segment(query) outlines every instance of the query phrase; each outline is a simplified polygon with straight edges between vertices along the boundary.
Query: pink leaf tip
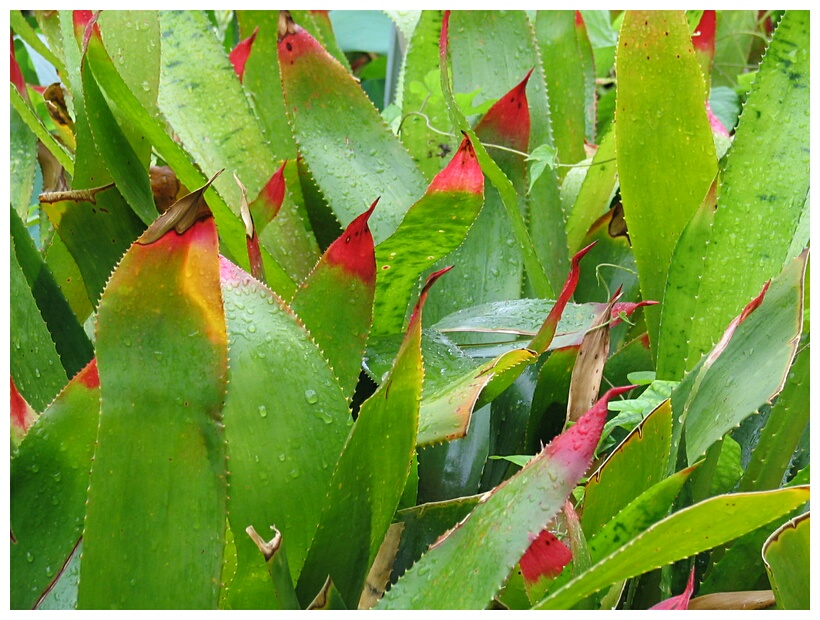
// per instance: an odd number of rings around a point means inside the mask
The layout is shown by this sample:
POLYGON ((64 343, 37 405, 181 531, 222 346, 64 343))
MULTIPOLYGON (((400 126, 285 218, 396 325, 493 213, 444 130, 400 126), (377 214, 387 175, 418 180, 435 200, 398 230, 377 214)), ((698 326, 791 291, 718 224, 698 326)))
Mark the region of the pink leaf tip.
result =
POLYGON ((239 42, 229 55, 229 59, 241 82, 243 81, 245 66, 252 49, 253 44, 259 30, 258 25, 254 30, 251 36, 239 42))
POLYGON ((378 197, 371 205, 369 209, 354 219, 346 228, 342 235, 333 242, 326 251, 325 258, 330 263, 339 265, 355 276, 368 283, 374 282, 376 269, 374 244, 368 221, 378 202, 378 197))

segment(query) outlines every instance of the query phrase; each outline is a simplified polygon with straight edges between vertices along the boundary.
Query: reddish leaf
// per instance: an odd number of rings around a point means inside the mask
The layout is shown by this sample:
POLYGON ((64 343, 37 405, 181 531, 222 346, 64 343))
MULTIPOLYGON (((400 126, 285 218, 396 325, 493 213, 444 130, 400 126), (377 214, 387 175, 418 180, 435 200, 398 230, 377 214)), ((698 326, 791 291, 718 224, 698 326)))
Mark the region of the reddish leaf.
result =
POLYGON ((341 236, 333 242, 297 291, 291 303, 291 308, 298 315, 316 343, 324 353, 341 385, 346 397, 351 398, 358 380, 366 341, 372 325, 376 270, 374 243, 368 221, 378 202, 378 198, 366 212, 356 217, 348 226, 341 236))
POLYGON ((690 600, 694 591, 694 584, 695 568, 693 567, 690 574, 686 588, 682 594, 664 600, 650 608, 653 610, 688 610, 690 600))
POLYGON ((528 347, 540 354, 546 351, 554 336, 557 327, 558 321, 566 305, 573 294, 578 283, 580 273, 579 266, 580 259, 598 242, 594 242, 579 251, 572 257, 570 271, 560 294, 544 323, 528 347))
POLYGON ((23 438, 31 425, 37 418, 37 414, 29 404, 25 400, 16 387, 12 376, 10 377, 11 403, 10 413, 11 423, 11 436, 12 440, 16 445, 23 438))
POLYGON ((92 35, 96 37, 101 38, 99 27, 97 20, 100 13, 87 10, 75 10, 73 13, 73 22, 75 37, 79 40, 82 33, 82 47, 84 51, 87 48, 88 42, 92 35))
POLYGON ((427 192, 465 192, 475 194, 481 194, 484 190, 484 176, 478 163, 474 149, 468 137, 466 135, 452 159, 442 171, 438 173, 429 186, 427 192))
POLYGON ((274 219, 281 209, 284 199, 285 190, 284 169, 287 161, 286 159, 260 192, 256 199, 250 205, 250 210, 257 228, 259 232, 263 231, 267 225, 274 219))
POLYGON ((11 46, 10 55, 10 77, 11 81, 18 90, 23 98, 27 100, 28 98, 25 81, 22 72, 16 59, 14 47, 13 34, 10 37, 11 46))
POLYGON ((476 134, 480 136, 483 141, 502 144, 520 151, 527 151, 529 145, 530 123, 530 116, 526 92, 527 83, 534 69, 530 69, 524 79, 493 105, 475 127, 476 134))
POLYGON ((707 100, 705 104, 708 119, 713 133, 726 137, 730 136, 729 132, 723 124, 714 114, 712 110, 708 100, 707 100))
POLYGON ((252 49, 253 44, 258 32, 258 25, 254 30, 251 36, 239 42, 229 55, 229 59, 233 66, 239 78, 241 83, 244 77, 245 65, 252 49))
POLYGON ((703 54, 708 56, 710 64, 715 52, 716 10, 704 10, 700 21, 696 27, 692 37, 692 41, 695 52, 699 55, 703 54))
POLYGON ((254 222, 247 200, 246 188, 241 182, 235 173, 234 178, 240 189, 241 194, 240 213, 245 227, 246 241, 252 276, 261 282, 266 282, 262 255, 260 247, 259 240, 254 222))
POLYGON ((329 264, 340 266, 352 275, 367 283, 374 283, 376 270, 373 239, 368 224, 368 220, 379 201, 378 197, 366 212, 360 215, 351 222, 341 236, 333 242, 326 252, 324 257, 329 264))
POLYGON ((521 573, 526 584, 531 585, 536 583, 542 578, 553 578, 559 575, 563 569, 572 559, 572 554, 568 547, 545 528, 532 543, 520 560, 521 573))
POLYGON ((659 301, 645 300, 647 301, 633 302, 621 302, 614 304, 611 313, 611 317, 612 321, 610 327, 613 327, 617 325, 621 322, 620 314, 623 313, 627 316, 631 315, 637 309, 644 306, 657 305, 659 301))

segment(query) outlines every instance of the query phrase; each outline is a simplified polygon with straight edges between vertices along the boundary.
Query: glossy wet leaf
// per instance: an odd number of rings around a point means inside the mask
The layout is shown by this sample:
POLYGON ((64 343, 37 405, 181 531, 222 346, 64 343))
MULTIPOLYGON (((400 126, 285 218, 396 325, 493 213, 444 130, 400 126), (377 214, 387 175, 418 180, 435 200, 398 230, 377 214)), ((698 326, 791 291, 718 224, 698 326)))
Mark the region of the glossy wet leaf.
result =
MULTIPOLYGON (((165 133, 165 128, 156 120, 131 91, 116 69, 101 40, 92 33, 87 52, 89 62, 100 87, 108 97, 117 101, 119 111, 128 122, 137 125, 161 156, 173 169, 182 184, 189 188, 202 186, 207 179, 178 144, 165 133)), ((215 190, 210 189, 206 198, 218 224, 223 252, 244 267, 248 265, 244 231, 240 218, 236 216, 215 190)), ((295 289, 295 285, 276 262, 267 258, 265 263, 269 286, 279 294, 290 295, 295 289)))
POLYGON ((85 58, 82 67, 82 76, 87 119, 97 148, 104 159, 107 167, 115 181, 117 187, 132 209, 145 224, 149 224, 156 218, 157 213, 147 169, 147 160, 144 165, 121 129, 108 105, 85 58))
POLYGON ((279 58, 285 105, 300 150, 313 178, 340 224, 346 225, 377 197, 381 196, 380 205, 370 224, 377 245, 394 232, 408 208, 424 193, 424 180, 408 153, 388 128, 353 77, 306 32, 297 26, 292 26, 290 32, 280 33, 279 58), (342 117, 338 113, 340 107, 346 111, 342 117))
POLYGON ((475 156, 473 145, 466 137, 446 168, 435 177, 422 198, 410 207, 396 231, 379 245, 376 252, 378 282, 374 310, 374 334, 399 333, 402 328, 410 296, 421 273, 434 265, 437 260, 444 257, 461 244, 479 213, 483 204, 484 178, 475 156))
POLYGON ((329 574, 349 608, 358 603, 366 577, 394 515, 409 475, 415 449, 423 374, 421 351, 421 313, 427 290, 443 272, 437 272, 429 277, 410 320, 408 329, 390 373, 376 391, 363 405, 334 471, 321 520, 297 587, 301 599, 305 599, 317 590, 329 574))
POLYGON ((331 245, 299 288, 290 304, 327 358, 345 395, 350 399, 358 380, 366 342, 373 318, 373 303, 376 280, 376 262, 372 236, 367 222, 377 205, 375 201, 370 209, 352 221, 342 235, 331 245))
POLYGON ((557 512, 576 483, 588 466, 604 421, 606 400, 622 389, 614 389, 609 392, 573 427, 553 442, 516 474, 483 498, 466 520, 461 522, 428 551, 393 587, 378 604, 377 609, 406 608, 484 608, 502 585, 507 576, 531 542, 557 512))
POLYGON ((672 406, 667 399, 643 420, 609 456, 597 471, 589 479, 586 488, 582 521, 586 535, 591 538, 597 534, 605 524, 623 508, 648 489, 661 481, 666 474, 666 464, 670 448, 672 406))
POLYGON ((81 536, 85 513, 89 470, 91 466, 98 424, 100 391, 96 363, 92 362, 72 380, 40 417, 20 444, 10 462, 10 523, 13 540, 10 546, 11 609, 32 609, 43 596, 47 588, 59 575, 81 536))
POLYGON ((547 90, 550 95, 550 110, 554 141, 558 154, 559 161, 564 164, 572 164, 585 159, 584 143, 585 131, 585 108, 586 88, 582 57, 576 30, 575 10, 563 10, 561 11, 542 11, 537 14, 535 21, 535 30, 546 79, 547 90))
POLYGON ((9 197, 12 208, 23 218, 26 214, 31 201, 37 164, 37 137, 25 123, 16 109, 12 107, 9 109, 10 119, 10 133, 9 152, 10 176, 9 197))
POLYGON ((810 583, 809 579, 810 569, 810 513, 806 513, 787 522, 771 535, 763 547, 764 561, 779 609, 799 609, 808 610, 810 606, 810 583))
POLYGON ((684 228, 673 252, 661 312, 658 342, 656 350, 658 376, 663 379, 680 380, 696 361, 689 357, 689 337, 692 327, 692 320, 698 304, 697 297, 691 293, 698 289, 705 265, 702 257, 707 253, 717 207, 717 185, 715 181, 698 209, 684 228))
MULTIPOLYGON (((479 101, 489 98, 500 98, 512 89, 529 71, 533 70, 526 91, 531 114, 529 145, 535 147, 544 144, 553 145, 552 121, 545 77, 532 25, 525 11, 497 11, 473 10, 453 12, 452 16, 450 50, 453 74, 453 91, 457 93, 470 92, 480 88, 479 101)), ((552 297, 551 292, 544 287, 537 267, 528 255, 530 244, 553 291, 557 291, 568 270, 568 255, 566 251, 563 222, 558 201, 557 177, 554 171, 545 171, 531 190, 529 203, 536 206, 522 209, 521 198, 515 199, 505 184, 494 170, 489 170, 480 156, 482 167, 492 184, 498 189, 516 241, 521 248, 527 272, 533 284, 534 297, 552 297), (519 202, 519 209, 527 218, 527 237, 518 229, 518 218, 511 206, 519 202)), ((515 187, 520 187, 517 181, 499 161, 501 168, 515 187)), ((489 149, 488 153, 498 162, 499 149, 489 149)), ((484 144, 485 140, 476 125, 476 133, 484 144)), ((505 153, 503 157, 521 158, 505 153)), ((498 144, 494 139, 488 142, 498 144)))
POLYGON ((405 53, 404 72, 404 86, 402 98, 402 111, 405 116, 402 121, 400 136, 402 142, 417 164, 426 179, 430 180, 443 168, 447 153, 454 151, 458 146, 458 137, 451 135, 443 135, 429 128, 427 124, 440 131, 451 133, 452 126, 443 97, 439 80, 427 78, 432 73, 434 78, 438 78, 438 46, 443 11, 427 10, 422 11, 405 53), (419 112, 424 114, 427 118, 414 114, 419 112))
POLYGON ((806 501, 809 495, 808 486, 766 492, 724 495, 709 499, 682 510, 656 523, 630 542, 598 562, 588 571, 551 594, 533 608, 537 609, 567 609, 587 596, 617 581, 633 577, 724 543, 773 520, 806 501))
POLYGON ((616 184, 615 137, 615 130, 610 130, 603 137, 585 175, 580 190, 568 215, 566 225, 567 245, 571 253, 586 245, 584 241, 590 229, 607 208, 616 184))
POLYGON ((799 351, 790 370, 784 387, 771 411, 749 462, 746 467, 739 485, 739 490, 744 491, 761 490, 778 487, 788 469, 801 435, 809 423, 810 407, 810 348, 807 346, 799 351))
POLYGON ((37 410, 43 411, 68 380, 56 348, 27 281, 25 274, 19 263, 15 249, 16 245, 12 236, 10 243, 10 334, 11 338, 10 369, 11 375, 24 398, 37 410))
MULTIPOLYGON (((265 139, 232 67, 216 37, 212 35, 206 16, 199 11, 161 11, 160 16, 162 55, 161 87, 159 97, 160 108, 192 159, 208 174, 225 167, 239 177, 251 196, 257 195, 276 169, 278 156, 265 139)), ((214 184, 234 213, 239 213, 240 193, 229 174, 214 184)))
POLYGON ((84 367, 93 357, 93 348, 46 264, 34 245, 23 223, 12 209, 10 228, 18 261, 42 317, 48 329, 67 377, 72 377, 84 367))
POLYGON ((809 64, 808 51, 809 17, 806 11, 790 11, 785 15, 776 31, 748 97, 722 177, 720 192, 702 277, 697 288, 688 290, 699 301, 692 315, 687 362, 689 367, 719 339, 724 327, 760 289, 766 280, 777 275, 790 260, 800 253, 808 242, 806 231, 798 225, 804 213, 809 187, 808 128, 809 101, 808 94, 809 64), (793 238, 799 233, 802 239, 793 238))
POLYGON ((698 466, 691 466, 657 482, 632 499, 615 513, 603 526, 590 536, 589 546, 592 562, 598 562, 617 549, 627 544, 649 527, 666 517, 681 489, 698 466))
MULTIPOLYGON (((521 251, 513 241, 513 232, 497 191, 492 186, 487 189, 483 207, 467 233, 463 243, 443 260, 448 264, 452 264, 461 277, 455 278, 449 287, 435 291, 431 298, 428 315, 435 319, 456 310, 479 303, 520 297, 523 284, 523 264, 521 251)), ((529 150, 530 116, 526 91, 531 71, 488 110, 475 127, 476 134, 482 141, 523 152, 529 150)), ((523 205, 526 182, 526 169, 521 155, 495 148, 493 153, 494 159, 513 184, 523 205)))
POLYGON ((224 540, 227 492, 224 437, 221 421, 227 374, 227 338, 220 290, 216 229, 213 218, 197 221, 184 233, 169 232, 151 245, 135 244, 123 258, 107 287, 99 308, 96 345, 101 387, 101 416, 86 515, 78 606, 85 608, 138 607, 210 608, 217 606, 224 540), (146 544, 134 545, 133 540, 144 540, 146 544))
POLYGON ((687 460, 691 464, 704 453, 709 446, 768 401, 782 389, 795 354, 802 322, 803 278, 807 253, 795 260, 772 282, 761 301, 759 295, 727 329, 721 341, 693 370, 673 393, 673 407, 676 419, 684 415, 687 460), (713 407, 716 402, 721 403, 720 408, 713 407))
MULTIPOLYGON (((498 189, 506 213, 510 221, 516 242, 521 246, 525 266, 536 296, 547 298, 552 296, 552 287, 543 266, 540 262, 531 237, 519 208, 517 196, 514 186, 488 154, 469 125, 466 118, 456 104, 448 73, 448 27, 449 13, 445 12, 439 44, 439 63, 441 87, 447 107, 454 125, 469 137, 482 170, 490 181, 498 189)), ((482 17, 486 19, 487 14, 471 16, 469 12, 462 12, 464 16, 470 18, 482 17)))
MULTIPOLYGON (((618 42, 617 66, 618 82, 616 120, 616 143, 617 165, 626 220, 640 277, 643 299, 662 300, 669 261, 678 238, 705 195, 717 169, 712 136, 704 108, 706 93, 703 76, 693 52, 684 13, 669 11, 627 11, 618 42), (671 88, 676 96, 667 96, 671 88)), ((659 311, 651 308, 646 314, 650 341, 654 348, 657 341, 659 311)))
POLYGON ((262 535, 274 525, 283 535, 292 577, 298 577, 317 526, 332 472, 331 467, 341 451, 349 431, 350 417, 344 396, 331 369, 305 329, 284 302, 244 271, 221 258, 221 282, 229 340, 229 387, 224 406, 225 435, 230 466, 229 519, 237 550, 237 576, 231 585, 230 604, 236 608, 262 605, 265 591, 272 597, 269 580, 255 589, 253 575, 265 574, 265 567, 257 548, 244 532, 250 524, 262 535))

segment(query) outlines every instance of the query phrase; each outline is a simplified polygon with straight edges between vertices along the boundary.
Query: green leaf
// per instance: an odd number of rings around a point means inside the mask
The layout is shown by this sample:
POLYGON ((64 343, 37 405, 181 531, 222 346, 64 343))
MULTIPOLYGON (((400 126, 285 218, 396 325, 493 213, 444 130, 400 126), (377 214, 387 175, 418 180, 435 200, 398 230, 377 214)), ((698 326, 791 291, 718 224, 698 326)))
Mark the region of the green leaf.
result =
POLYGON ((356 608, 367 575, 393 518, 409 475, 415 449, 423 374, 421 351, 421 313, 428 289, 443 272, 437 272, 429 277, 410 320, 408 329, 390 373, 373 395, 364 403, 335 468, 320 523, 297 587, 301 601, 314 594, 329 574, 348 606, 356 608))
POLYGON ((693 294, 699 288, 705 265, 703 258, 707 252, 717 207, 717 186, 714 182, 702 203, 685 227, 673 251, 661 312, 658 341, 656 348, 657 370, 659 377, 679 381, 694 363, 695 357, 689 357, 692 324, 698 304, 697 296, 693 294))
POLYGON ((586 535, 590 538, 596 535, 613 516, 648 489, 662 480, 665 475, 670 446, 672 407, 668 399, 654 409, 626 438, 609 456, 587 483, 586 488, 582 521, 586 535), (639 470, 642 475, 634 475, 639 470))
MULTIPOLYGON (((24 122, 19 112, 12 107, 9 111, 10 117, 10 140, 9 144, 10 172, 9 198, 12 209, 16 211, 21 218, 25 216, 31 203, 36 170, 38 165, 37 158, 37 137, 24 122)), ((11 93, 18 92, 13 87, 11 93)))
MULTIPOLYGON (((228 329, 229 351, 228 389, 224 407, 225 436, 230 466, 229 481, 231 490, 228 502, 229 519, 237 550, 238 574, 231 586, 233 592, 253 586, 242 575, 266 574, 263 558, 244 530, 251 524, 260 534, 275 525, 284 538, 291 572, 294 578, 299 575, 317 526, 331 478, 331 466, 342 450, 351 421, 345 398, 331 369, 303 326, 285 303, 244 271, 223 258, 220 263, 222 292, 228 329)), ((229 599, 234 607, 258 606, 258 599, 244 599, 232 592, 229 599)), ((269 577, 262 590, 271 596, 269 577)))
POLYGON ((805 11, 790 11, 782 19, 764 59, 746 103, 723 171, 717 209, 699 287, 687 289, 698 302, 690 322, 688 363, 689 367, 718 340, 724 327, 760 289, 765 281, 777 275, 808 243, 808 237, 797 240, 794 235, 807 232, 799 226, 808 205, 806 199, 809 192, 809 100, 808 91, 809 69, 809 14, 805 11))
POLYGON ((376 249, 377 277, 373 332, 377 334, 397 333, 401 331, 410 297, 417 280, 423 271, 432 267, 437 260, 445 256, 461 244, 479 213, 483 204, 484 178, 469 139, 465 138, 460 147, 445 169, 436 176, 422 198, 410 207, 396 231, 376 249))
POLYGON ((398 511, 395 518, 404 525, 398 554, 394 567, 394 577, 399 578, 409 568, 418 561, 431 545, 442 535, 466 517, 481 499, 480 495, 467 496, 440 502, 425 503, 414 507, 398 511))
POLYGON ((143 163, 120 128, 105 99, 89 66, 85 57, 81 69, 84 92, 85 112, 96 146, 120 192, 143 223, 150 224, 158 215, 148 174, 148 162, 143 163))
POLYGON ((787 522, 771 535, 763 547, 763 557, 779 609, 799 609, 808 610, 810 606, 810 583, 809 579, 810 569, 810 513, 807 512, 787 522))
MULTIPOLYGON (((668 11, 627 11, 619 39, 617 59, 618 86, 616 120, 616 142, 617 166, 625 216, 640 277, 643 299, 662 300, 669 262, 678 237, 704 197, 717 170, 713 139, 704 108, 706 93, 702 72, 694 55, 684 13, 668 11), (676 93, 674 97, 669 96, 670 89, 676 93)), ((649 309, 646 314, 650 342, 656 352, 660 309, 649 309)))
MULTIPOLYGON (((154 11, 134 9, 106 11, 100 13, 98 22, 107 47, 116 51, 111 58, 115 67, 145 109, 155 116, 159 114, 157 99, 159 88, 161 64, 160 23, 159 11, 154 11)), ((151 156, 151 145, 139 126, 132 125, 119 118, 121 127, 143 167, 147 169, 151 156)))
MULTIPOLYGON (((89 62, 100 87, 110 99, 116 101, 118 109, 128 122, 137 125, 159 154, 174 171, 182 184, 189 188, 201 186, 208 180, 190 160, 188 156, 174 140, 166 134, 164 128, 146 109, 125 83, 113 64, 99 37, 92 33, 87 51, 89 62)), ((207 199, 216 219, 224 252, 242 267, 248 266, 244 228, 240 220, 213 188, 208 188, 207 199)), ((268 285, 279 294, 289 298, 297 287, 290 278, 267 253, 263 252, 268 285)))
POLYGON ((603 424, 607 399, 625 388, 618 388, 609 391, 577 424, 553 442, 516 474, 484 497, 467 518, 457 525, 406 572, 377 605, 378 609, 418 608, 437 609, 483 609, 504 583, 510 571, 535 537, 558 511, 576 483, 588 466, 603 424))
POLYGON ((18 260, 14 238, 10 237, 10 244, 10 345, 10 369, 12 378, 26 401, 37 411, 43 411, 60 390, 67 382, 67 376, 53 341, 18 260))
POLYGON ((615 130, 610 130, 604 135, 592 160, 586 172, 581 188, 568 215, 566 224, 568 249, 572 254, 585 245, 584 241, 590 228, 608 208, 616 182, 615 141, 615 130))
POLYGON ((11 210, 11 223, 10 228, 18 261, 38 308, 55 344, 57 353, 64 368, 66 376, 73 376, 83 368, 93 357, 93 348, 77 319, 66 301, 55 280, 33 243, 23 223, 14 210, 11 210))
MULTIPOLYGON (((522 288, 523 263, 521 250, 513 241, 513 232, 497 191, 490 186, 485 197, 484 206, 478 215, 460 247, 456 248, 444 261, 452 265, 461 276, 453 280, 448 287, 439 289, 433 294, 429 304, 428 316, 437 319, 444 314, 478 303, 520 297, 522 288)), ((476 125, 475 130, 480 139, 498 146, 524 152, 529 148, 530 118, 526 89, 531 72, 495 103, 476 125)), ((496 149, 494 159, 514 185, 523 205, 526 170, 520 154, 496 149)))
MULTIPOLYGON (((575 10, 538 12, 535 22, 535 30, 546 80, 555 149, 559 160, 564 164, 573 164, 586 158, 584 147, 585 129, 585 95, 586 89, 582 58, 575 26, 575 10)), ((559 178, 565 176, 559 173, 559 178)))
POLYGON ((84 323, 93 311, 79 268, 68 250, 59 235, 54 235, 45 252, 45 261, 54 278, 79 322, 84 323))
MULTIPOLYGON (((522 214, 518 206, 518 199, 514 186, 493 160, 489 156, 455 102, 447 68, 448 37, 446 25, 443 21, 440 43, 440 55, 439 62, 441 87, 453 124, 468 136, 475 150, 477 158, 482 170, 499 192, 503 205, 511 224, 515 239, 521 248, 526 270, 536 296, 546 298, 552 297, 552 287, 543 266, 540 262, 522 214)), ((461 16, 471 19, 485 19, 493 13, 485 13, 475 16, 473 12, 459 12, 461 16)), ((546 144, 547 140, 535 139, 531 131, 531 142, 546 144)), ((466 45, 466 49, 475 50, 475 46, 466 45)), ((483 60, 479 61, 473 56, 473 62, 479 62, 483 65, 483 60)), ((449 13, 445 13, 445 20, 449 20, 449 13)), ((522 74, 528 69, 522 69, 518 75, 522 74)), ((495 42, 503 41, 494 37, 495 42)), ((482 54, 483 59, 488 58, 482 54)))
POLYGON ((10 84, 10 102, 17 115, 12 117, 13 127, 16 131, 14 136, 18 151, 22 145, 21 138, 31 140, 30 138, 17 135, 22 132, 22 128, 14 124, 16 119, 20 119, 28 128, 46 147, 69 174, 73 174, 74 166, 74 160, 65 147, 52 136, 45 127, 40 119, 24 100, 13 84, 10 84))
POLYGON ((768 523, 808 500, 809 494, 808 485, 768 492, 724 495, 709 499, 682 510, 656 523, 628 543, 596 563, 591 569, 551 594, 533 608, 537 609, 569 609, 578 601, 615 582, 633 577, 712 548, 768 523))
POLYGON ((98 423, 100 389, 96 363, 92 362, 73 379, 35 422, 11 459, 10 472, 10 513, 12 540, 10 547, 10 604, 12 609, 32 609, 43 596, 52 582, 56 580, 81 537, 85 513, 88 482, 88 470, 91 465, 98 423))
POLYGON ((443 167, 444 157, 458 147, 458 136, 451 135, 452 125, 442 93, 438 65, 438 43, 441 27, 442 11, 424 10, 409 40, 404 62, 404 88, 402 96, 402 119, 400 137, 402 142, 415 161, 427 180, 431 180, 443 167), (425 118, 416 113, 425 114, 425 118))
POLYGON ((790 370, 784 387, 771 411, 740 482, 738 490, 745 491, 765 490, 778 487, 787 471, 802 434, 809 423, 810 411, 810 348, 807 346, 799 351, 790 370))
POLYGON ((364 207, 381 195, 380 204, 370 223, 376 245, 394 233, 406 211, 424 192, 424 180, 408 153, 392 133, 352 76, 307 33, 291 22, 288 30, 280 39, 278 50, 286 108, 300 151, 312 175, 339 223, 345 226, 361 213, 364 207), (340 116, 338 110, 344 108, 345 114, 340 116))
MULTIPOLYGON (((204 13, 197 11, 161 11, 160 18, 162 53, 161 87, 159 98, 160 108, 187 151, 202 170, 211 173, 224 167, 239 177, 251 196, 257 195, 276 170, 278 156, 273 153, 258 124, 233 68, 216 37, 212 33, 204 13)), ((224 197, 234 213, 238 213, 241 196, 230 174, 215 182, 216 189, 224 197)))
MULTIPOLYGON (((673 393, 673 406, 676 420, 682 420, 686 436, 686 451, 688 463, 693 463, 716 441, 780 392, 786 380, 788 371, 795 355, 802 321, 803 279, 807 252, 790 264, 729 326, 720 342, 692 371, 673 393)), ((676 421, 675 451, 678 443, 679 426, 676 421)))
POLYGON ((76 607, 79 582, 80 562, 82 551, 82 541, 81 538, 63 568, 59 576, 42 600, 38 604, 37 609, 74 610, 76 607))
POLYGON ((622 508, 596 532, 589 542, 591 558, 593 562, 598 562, 619 548, 627 544, 656 522, 662 520, 668 513, 681 489, 698 465, 696 464, 659 481, 646 489, 622 508))
MULTIPOLYGON (((220 290, 216 227, 209 215, 181 234, 172 230, 153 243, 133 245, 112 276, 101 301, 97 321, 97 357, 101 386, 101 414, 86 514, 78 607, 84 608, 213 608, 217 604, 224 543, 227 492, 224 435, 221 422, 227 372, 227 337, 220 290)), ((188 206, 197 212, 197 201, 188 206)))

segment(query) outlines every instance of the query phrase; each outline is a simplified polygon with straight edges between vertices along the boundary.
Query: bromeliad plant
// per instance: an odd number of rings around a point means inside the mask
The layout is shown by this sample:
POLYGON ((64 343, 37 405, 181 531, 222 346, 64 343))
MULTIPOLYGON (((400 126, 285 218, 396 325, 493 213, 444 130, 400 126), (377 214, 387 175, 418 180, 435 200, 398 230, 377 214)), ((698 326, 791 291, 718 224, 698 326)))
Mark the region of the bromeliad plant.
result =
POLYGON ((327 12, 11 12, 11 606, 15 608, 688 608, 809 607, 809 377, 808 260, 809 12, 702 11, 690 12, 388 12, 407 44, 395 100, 379 112, 369 100, 335 38, 327 12), (37 86, 56 69, 63 85, 37 86))

